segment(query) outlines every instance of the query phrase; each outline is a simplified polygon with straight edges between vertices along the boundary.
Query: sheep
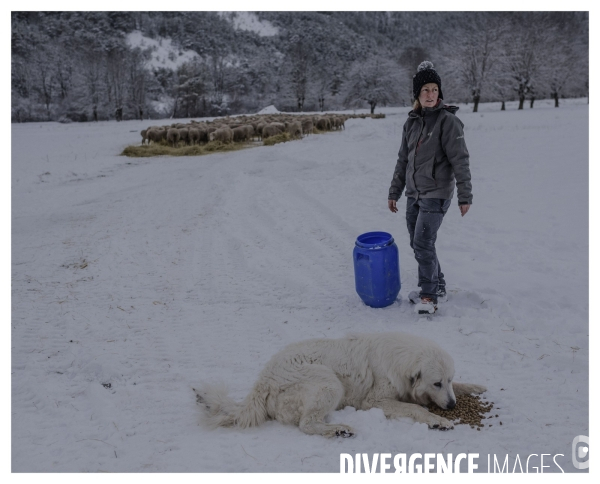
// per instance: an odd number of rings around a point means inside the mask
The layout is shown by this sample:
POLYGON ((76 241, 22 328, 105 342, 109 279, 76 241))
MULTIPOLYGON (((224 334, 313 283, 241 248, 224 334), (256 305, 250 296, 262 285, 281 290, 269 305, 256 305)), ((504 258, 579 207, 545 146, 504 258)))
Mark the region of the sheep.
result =
POLYGON ((199 142, 208 142, 209 140, 208 135, 208 131, 206 127, 198 127, 197 129, 199 133, 199 142))
POLYGON ((276 127, 279 131, 279 133, 281 133, 285 131, 285 124, 281 122, 272 122, 271 125, 276 127))
POLYGON ((332 116, 330 119, 332 124, 332 127, 337 130, 341 129, 343 124, 343 121, 341 117, 336 116, 332 116))
POLYGON ((150 142, 151 141, 157 144, 163 137, 163 135, 165 130, 161 130, 152 128, 150 130, 150 127, 146 132, 146 136, 148 146, 150 142))
POLYGON ((324 131, 332 129, 331 128, 331 123, 329 119, 324 117, 319 117, 316 123, 317 129, 324 131))
POLYGON ((152 130, 158 130, 162 129, 161 127, 157 126, 151 126, 146 129, 141 131, 142 140, 142 144, 143 146, 145 141, 147 145, 148 143, 149 145, 148 132, 150 132, 152 130))
POLYGON ((301 123, 298 121, 294 121, 292 122, 286 122, 285 125, 285 129, 291 136, 292 137, 300 137, 301 139, 303 131, 301 123))
POLYGON ((220 141, 224 143, 228 143, 232 142, 233 138, 233 131, 228 127, 224 127, 218 129, 210 134, 209 137, 210 141, 220 141))
POLYGON ((187 127, 179 127, 178 130, 180 134, 180 140, 183 141, 187 146, 189 139, 189 132, 187 127))
POLYGON ((242 126, 238 126, 240 127, 234 127, 233 130, 233 141, 245 141, 247 138, 247 133, 246 129, 242 126))
POLYGON ((260 122, 259 122, 255 128, 255 130, 259 137, 259 139, 262 139, 262 134, 263 128, 269 123, 262 121, 260 122))
POLYGON ((233 128, 233 137, 234 141, 244 141, 248 140, 252 138, 254 134, 254 128, 250 125, 246 124, 233 128))
POLYGON ((247 124, 242 127, 245 128, 246 132, 247 139, 253 139, 255 132, 255 130, 252 124, 247 124))
POLYGON ((262 139, 266 139, 273 136, 280 134, 282 131, 278 125, 282 123, 270 123, 263 127, 262 132, 262 139))
POLYGON ((190 144, 194 145, 200 141, 200 131, 199 129, 194 127, 195 128, 190 128, 188 129, 188 133, 190 144))
POLYGON ((306 118, 301 121, 302 131, 304 134, 308 135, 313 133, 313 122, 310 118, 306 118))
POLYGON ((173 147, 174 147, 179 144, 180 137, 180 133, 178 129, 176 128, 169 128, 167 134, 167 139, 170 144, 172 143, 173 147))

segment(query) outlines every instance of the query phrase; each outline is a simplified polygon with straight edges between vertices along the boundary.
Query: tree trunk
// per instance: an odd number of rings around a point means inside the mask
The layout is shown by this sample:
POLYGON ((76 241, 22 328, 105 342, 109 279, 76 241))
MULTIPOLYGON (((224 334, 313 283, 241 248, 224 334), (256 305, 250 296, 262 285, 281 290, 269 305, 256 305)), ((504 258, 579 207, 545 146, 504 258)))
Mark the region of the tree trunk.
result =
POLYGON ((473 112, 478 112, 478 105, 480 100, 480 96, 474 96, 473 99, 474 103, 473 112))
POLYGON ((535 97, 532 97, 530 101, 530 108, 533 108, 534 103, 535 99, 535 97))
POLYGON ((520 96, 519 99, 519 103, 518 110, 522 110, 523 108, 525 98, 524 96, 520 96))
POLYGON ((178 99, 176 96, 173 108, 172 116, 171 114, 170 119, 172 119, 174 118, 178 108, 177 106, 178 104, 178 99))
POLYGON ((553 95, 555 102, 555 107, 558 108, 559 106, 559 98, 558 93, 553 93, 553 95))
POLYGON ((370 102, 371 110, 371 115, 374 114, 374 111, 377 103, 375 102, 370 102))
POLYGON ((504 111, 505 109, 505 102, 503 99, 501 107, 501 111, 504 111))
POLYGON ((47 87, 46 82, 43 82, 43 91, 44 103, 46 107, 47 119, 49 122, 50 118, 50 109, 49 107, 51 103, 51 96, 50 91, 47 87))

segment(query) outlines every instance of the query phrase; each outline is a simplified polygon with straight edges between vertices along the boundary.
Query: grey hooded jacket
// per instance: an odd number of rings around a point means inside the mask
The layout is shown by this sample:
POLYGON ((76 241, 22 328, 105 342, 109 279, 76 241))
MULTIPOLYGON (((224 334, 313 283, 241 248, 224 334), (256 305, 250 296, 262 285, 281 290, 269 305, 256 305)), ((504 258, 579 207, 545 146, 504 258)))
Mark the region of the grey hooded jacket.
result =
POLYGON ((459 107, 446 105, 441 102, 434 108, 421 108, 421 113, 411 111, 404 126, 401 144, 388 198, 397 201, 406 187, 405 197, 452 199, 455 185, 457 185, 458 205, 472 204, 471 179, 469 164, 469 155, 464 139, 463 124, 454 114, 459 107))

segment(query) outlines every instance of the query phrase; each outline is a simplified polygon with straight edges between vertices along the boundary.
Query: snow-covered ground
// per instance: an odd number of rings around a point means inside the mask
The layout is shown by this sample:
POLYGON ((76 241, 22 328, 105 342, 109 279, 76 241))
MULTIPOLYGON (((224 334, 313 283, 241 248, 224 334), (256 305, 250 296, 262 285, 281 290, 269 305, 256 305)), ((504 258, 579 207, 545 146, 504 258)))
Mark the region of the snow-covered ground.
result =
MULTIPOLYGON (((17 472, 339 472, 340 453, 480 453, 479 470, 487 471, 487 454, 525 461, 530 454, 551 454, 566 472, 572 472, 571 443, 576 435, 588 435, 588 107, 585 100, 572 100, 555 109, 550 101, 537 101, 534 109, 499 111, 499 104, 483 105, 479 114, 464 106, 459 112, 471 156, 474 205, 462 219, 455 198, 439 232, 437 247, 451 297, 431 320, 415 316, 405 296, 416 287, 416 264, 409 245, 401 197, 399 214, 389 213, 386 200, 407 108, 385 109, 386 119, 348 120, 345 131, 307 137, 300 141, 200 157, 135 159, 118 156, 126 145, 139 143, 148 121, 12 125, 12 471, 17 472), (356 438, 329 440, 274 421, 248 430, 203 428, 191 387, 200 382, 226 382, 235 398, 243 399, 269 357, 289 343, 312 337, 340 337, 350 332, 405 331, 434 339, 454 356, 457 380, 485 384, 500 416, 479 432, 462 425, 449 432, 429 431, 424 424, 386 420, 381 410, 357 411, 350 407, 332 414, 330 419, 356 428, 356 438), (352 255, 355 237, 373 229, 392 233, 399 248, 402 284, 399 300, 390 307, 372 310, 355 294, 352 255)), ((545 472, 561 472, 547 456, 545 472)), ((528 467, 539 466, 539 457, 533 457, 528 467)))

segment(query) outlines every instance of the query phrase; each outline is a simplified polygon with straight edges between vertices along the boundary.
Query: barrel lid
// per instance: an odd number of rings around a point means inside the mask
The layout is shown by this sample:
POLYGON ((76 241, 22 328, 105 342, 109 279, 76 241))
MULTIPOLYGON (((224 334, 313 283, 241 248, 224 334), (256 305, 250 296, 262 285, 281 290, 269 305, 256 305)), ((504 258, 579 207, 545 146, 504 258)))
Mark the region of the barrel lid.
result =
POLYGON ((370 232, 362 234, 357 237, 355 245, 358 247, 368 249, 373 249, 382 248, 390 245, 395 242, 391 234, 384 232, 377 232, 370 232))

